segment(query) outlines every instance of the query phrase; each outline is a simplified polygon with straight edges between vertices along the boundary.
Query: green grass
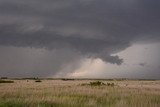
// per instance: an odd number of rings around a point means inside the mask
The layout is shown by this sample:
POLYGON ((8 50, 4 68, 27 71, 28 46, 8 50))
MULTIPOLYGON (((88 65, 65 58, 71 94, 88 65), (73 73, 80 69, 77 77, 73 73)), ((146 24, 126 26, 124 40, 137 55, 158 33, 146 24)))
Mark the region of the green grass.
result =
POLYGON ((67 105, 59 104, 48 102, 33 103, 31 104, 32 103, 28 103, 21 101, 5 101, 7 102, 2 102, 0 103, 0 107, 67 107, 67 105))

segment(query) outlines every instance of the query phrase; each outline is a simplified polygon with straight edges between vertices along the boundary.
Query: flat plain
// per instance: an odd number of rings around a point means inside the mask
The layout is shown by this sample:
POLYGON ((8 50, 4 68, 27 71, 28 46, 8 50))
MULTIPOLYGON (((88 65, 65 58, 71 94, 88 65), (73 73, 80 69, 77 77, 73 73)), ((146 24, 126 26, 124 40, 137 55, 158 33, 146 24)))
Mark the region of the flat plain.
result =
POLYGON ((35 80, 14 80, 13 79, 14 83, 0 83, 0 107, 160 107, 160 80, 126 80, 121 81, 119 80, 42 80, 42 82, 35 82, 35 80), (89 82, 100 81, 104 83, 105 84, 110 83, 114 83, 114 86, 102 85, 98 86, 86 85, 91 83, 89 82))

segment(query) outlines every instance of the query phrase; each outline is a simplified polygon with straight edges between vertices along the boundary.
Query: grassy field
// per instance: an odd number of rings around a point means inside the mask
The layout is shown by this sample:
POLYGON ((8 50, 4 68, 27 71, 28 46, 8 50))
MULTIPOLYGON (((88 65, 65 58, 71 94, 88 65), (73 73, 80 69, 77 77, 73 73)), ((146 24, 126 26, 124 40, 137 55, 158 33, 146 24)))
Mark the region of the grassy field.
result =
POLYGON ((160 81, 135 81, 131 80, 117 81, 113 81, 101 80, 104 84, 110 83, 114 83, 114 86, 106 86, 108 85, 97 86, 83 85, 85 84, 89 84, 90 82, 97 81, 95 80, 61 80, 42 80, 42 82, 35 82, 35 80, 14 80, 14 83, 0 83, 0 107, 160 107, 160 81))

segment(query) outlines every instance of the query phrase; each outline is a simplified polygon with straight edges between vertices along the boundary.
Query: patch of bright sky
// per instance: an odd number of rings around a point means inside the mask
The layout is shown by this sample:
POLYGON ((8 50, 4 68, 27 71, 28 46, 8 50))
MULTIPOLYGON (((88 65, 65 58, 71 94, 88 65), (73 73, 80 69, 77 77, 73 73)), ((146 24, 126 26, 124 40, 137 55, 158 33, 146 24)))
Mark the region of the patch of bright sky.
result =
POLYGON ((69 77, 88 78, 143 78, 150 79, 155 78, 159 79, 160 78, 159 74, 160 76, 159 68, 160 70, 160 57, 158 57, 160 54, 160 43, 154 43, 149 44, 135 44, 125 50, 121 52, 116 54, 117 55, 119 55, 119 57, 124 59, 124 63, 120 66, 107 63, 104 62, 100 59, 91 60, 93 59, 87 59, 85 60, 80 68, 74 71, 74 73, 68 74, 69 77))

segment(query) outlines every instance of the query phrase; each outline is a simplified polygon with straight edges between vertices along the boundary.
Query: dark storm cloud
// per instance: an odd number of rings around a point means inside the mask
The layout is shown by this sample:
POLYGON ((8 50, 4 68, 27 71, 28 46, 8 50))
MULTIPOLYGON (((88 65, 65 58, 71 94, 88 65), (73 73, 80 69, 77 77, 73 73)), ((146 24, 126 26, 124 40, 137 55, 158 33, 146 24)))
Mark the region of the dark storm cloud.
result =
POLYGON ((44 48, 48 50, 56 50, 60 49, 69 50, 79 54, 84 57, 95 58, 100 58, 104 61, 119 65, 123 63, 123 59, 112 55, 125 49, 131 45, 136 42, 159 42, 160 38, 160 16, 159 12, 160 8, 160 1, 156 0, 153 1, 149 0, 84 0, 21 0, 0 0, 0 45, 5 46, 25 47, 44 48))

